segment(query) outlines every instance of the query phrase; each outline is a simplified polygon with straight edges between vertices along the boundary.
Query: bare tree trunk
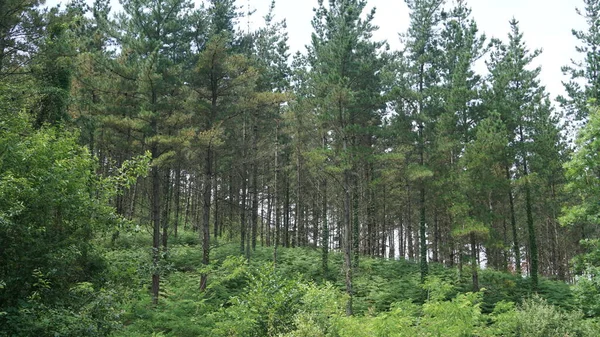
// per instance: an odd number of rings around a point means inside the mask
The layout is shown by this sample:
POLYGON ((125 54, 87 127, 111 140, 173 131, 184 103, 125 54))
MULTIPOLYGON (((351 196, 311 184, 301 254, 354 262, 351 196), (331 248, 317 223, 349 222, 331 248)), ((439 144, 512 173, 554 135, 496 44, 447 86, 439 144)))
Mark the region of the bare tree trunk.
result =
MULTIPOLYGON (((210 144, 206 152, 205 164, 204 185, 203 198, 203 222, 202 231, 203 255, 202 262, 206 267, 209 263, 210 245, 210 214, 212 194, 212 154, 212 149, 210 144)), ((207 273, 201 274, 200 287, 200 291, 205 291, 207 284, 207 273)))
MULTIPOLYGON (((153 233, 153 262, 152 285, 152 303, 157 306, 158 302, 160 288, 160 275, 159 271, 160 249, 160 231, 161 227, 160 218, 160 174, 159 169, 155 164, 151 170, 152 192, 152 211, 153 233)), ((152 158, 158 158, 158 149, 156 144, 152 144, 152 158)))
POLYGON ((279 129, 279 121, 276 122, 275 139, 275 153, 274 158, 275 164, 274 187, 274 200, 273 200, 275 211, 275 240, 274 244, 273 261, 275 265, 277 262, 278 247, 280 242, 280 223, 279 190, 279 177, 280 173, 279 162, 279 139, 278 135, 279 129))
POLYGON ((213 158, 214 170, 212 173, 212 181, 214 192, 213 190, 214 202, 214 238, 216 242, 219 232, 219 208, 218 193, 218 189, 217 172, 218 164, 216 152, 213 151, 213 158))
POLYGON ((241 251, 240 252, 241 254, 245 254, 247 224, 246 223, 246 207, 247 191, 247 187, 246 170, 245 165, 243 165, 242 182, 241 202, 240 213, 240 231, 241 229, 240 236, 241 242, 240 247, 241 251))
MULTIPOLYGON (((346 308, 346 315, 350 317, 353 313, 353 299, 352 276, 353 269, 351 253, 352 237, 351 238, 352 228, 352 222, 350 216, 351 189, 352 187, 350 181, 350 170, 346 169, 344 173, 344 224, 345 228, 344 233, 344 264, 345 278, 346 292, 349 296, 346 308)), ((344 153, 347 153, 347 139, 344 137, 343 149, 344 153)))
POLYGON ((289 233, 290 225, 290 199, 289 182, 288 177, 284 177, 285 198, 284 203, 284 247, 288 248, 289 246, 290 248, 290 237, 289 233))
POLYGON ((477 246, 475 239, 475 234, 471 232, 470 236, 471 252, 471 269, 472 275, 473 291, 475 292, 479 291, 478 265, 477 252, 478 251, 477 246))
POLYGON ((508 164, 505 165, 506 178, 509 183, 509 189, 508 193, 510 210, 511 222, 511 226, 513 237, 513 247, 515 262, 515 270, 519 275, 522 273, 521 266, 521 259, 520 246, 518 240, 516 218, 514 206, 514 198, 512 190, 511 181, 512 181, 508 164))
POLYGON ((164 193, 166 196, 166 200, 164 204, 162 220, 163 223, 162 228, 163 232, 162 233, 162 244, 164 252, 166 252, 168 247, 168 234, 169 220, 171 199, 172 191, 171 185, 172 183, 170 178, 171 176, 171 171, 167 168, 165 175, 165 179, 164 183, 165 189, 164 193))
POLYGON ((181 204, 181 194, 180 196, 181 190, 181 169, 182 168, 178 167, 175 174, 175 198, 174 196, 175 202, 175 216, 173 226, 173 234, 175 238, 176 238, 178 234, 178 230, 181 204))
MULTIPOLYGON (((321 182, 322 204, 321 214, 322 220, 322 267, 323 277, 326 278, 328 274, 328 264, 329 242, 329 238, 328 215, 327 210, 328 206, 327 185, 327 178, 323 177, 321 182)), ((327 149, 327 137, 324 133, 323 138, 323 149, 327 149)))
POLYGON ((407 247, 408 253, 408 257, 411 261, 415 259, 415 255, 413 237, 412 218, 412 214, 411 189, 409 184, 407 182, 407 194, 408 198, 407 207, 407 217, 406 224, 407 222, 406 233, 407 247))

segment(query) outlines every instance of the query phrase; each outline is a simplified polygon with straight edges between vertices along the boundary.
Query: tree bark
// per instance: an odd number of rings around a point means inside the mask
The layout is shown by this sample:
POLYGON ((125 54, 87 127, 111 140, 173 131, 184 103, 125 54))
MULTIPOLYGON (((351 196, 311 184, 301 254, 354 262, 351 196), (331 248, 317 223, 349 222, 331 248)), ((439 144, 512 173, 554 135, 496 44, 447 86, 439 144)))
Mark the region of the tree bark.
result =
MULTIPOLYGON (((210 144, 206 152, 205 162, 204 186, 203 197, 203 215, 202 236, 203 254, 202 263, 205 267, 209 264, 210 244, 210 214, 212 194, 212 148, 210 144)), ((200 283, 200 291, 205 291, 207 284, 207 274, 202 272, 200 283)))
MULTIPOLYGON (((152 285, 152 301, 153 305, 157 305, 159 296, 160 286, 160 275, 159 271, 160 251, 160 231, 161 227, 160 218, 160 174, 159 169, 155 164, 151 170, 152 192, 152 207, 153 237, 153 262, 152 285)), ((153 144, 151 150, 152 158, 158 158, 158 148, 156 144, 153 144)))
POLYGON ((521 257, 520 248, 518 240, 516 218, 514 204, 514 198, 511 183, 512 181, 508 164, 505 165, 506 178, 509 184, 509 189, 508 193, 509 201, 511 222, 511 226, 513 238, 513 247, 515 262, 515 272, 520 275, 522 273, 521 266, 521 257))

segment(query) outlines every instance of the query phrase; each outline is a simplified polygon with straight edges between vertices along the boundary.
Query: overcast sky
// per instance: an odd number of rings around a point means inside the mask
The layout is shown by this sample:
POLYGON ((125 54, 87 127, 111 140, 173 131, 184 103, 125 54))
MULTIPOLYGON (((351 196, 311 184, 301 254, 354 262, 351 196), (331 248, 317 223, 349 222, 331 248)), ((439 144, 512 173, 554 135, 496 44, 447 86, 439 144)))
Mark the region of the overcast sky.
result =
MULTIPOLYGON (((514 17, 518 20, 528 47, 532 50, 538 48, 543 50, 536 63, 542 67, 541 80, 553 97, 564 92, 561 82, 565 78, 560 70, 562 66, 569 64, 571 58, 579 58, 575 50, 577 42, 571 33, 572 28, 585 29, 585 21, 576 14, 575 7, 583 8, 583 0, 467 0, 468 5, 472 8, 474 17, 481 31, 489 37, 496 37, 506 40, 509 28, 509 20, 514 17)), ((289 40, 293 53, 304 50, 304 45, 309 44, 312 30, 310 22, 313 15, 312 9, 317 6, 317 0, 276 0, 276 21, 286 18, 288 25, 289 40)), ((400 48, 398 33, 405 32, 409 22, 408 10, 403 0, 369 0, 369 6, 377 8, 375 22, 381 29, 374 35, 377 40, 387 40, 393 49, 400 48)), ((257 10, 252 20, 252 26, 264 23, 262 17, 267 13, 271 0, 250 0, 250 8, 257 10)), ((248 0, 238 0, 240 4, 247 6, 248 0)))

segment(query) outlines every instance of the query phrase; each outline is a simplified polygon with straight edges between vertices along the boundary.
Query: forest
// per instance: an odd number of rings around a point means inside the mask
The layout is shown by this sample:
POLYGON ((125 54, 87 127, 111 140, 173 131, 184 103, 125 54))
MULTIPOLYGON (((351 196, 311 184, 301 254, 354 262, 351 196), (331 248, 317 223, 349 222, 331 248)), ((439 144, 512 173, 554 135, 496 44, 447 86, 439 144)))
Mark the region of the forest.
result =
POLYGON ((376 8, 366 0, 318 0, 315 5, 310 42, 303 51, 291 55, 285 18, 277 18, 275 0, 259 28, 250 29, 251 7, 241 0, 133 0, 77 0, 50 8, 40 0, 1 0, 0 13, 0 336, 163 336, 318 337, 507 336, 600 336, 600 0, 578 0, 572 4, 585 29, 572 31, 580 58, 564 66, 564 94, 554 98, 540 81, 541 68, 534 65, 542 51, 528 46, 516 18, 506 22, 510 34, 491 38, 480 32, 466 0, 404 0, 410 12, 409 29, 389 39, 401 39, 402 50, 392 50, 386 41, 374 40, 376 8))

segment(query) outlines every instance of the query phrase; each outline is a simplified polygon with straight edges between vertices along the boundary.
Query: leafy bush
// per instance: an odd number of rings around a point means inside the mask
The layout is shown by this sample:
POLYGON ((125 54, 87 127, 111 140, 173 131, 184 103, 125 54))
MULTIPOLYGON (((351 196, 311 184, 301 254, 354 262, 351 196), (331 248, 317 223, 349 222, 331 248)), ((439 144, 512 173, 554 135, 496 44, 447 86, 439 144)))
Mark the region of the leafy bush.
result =
POLYGON ((92 283, 81 283, 74 286, 67 295, 70 305, 57 305, 49 306, 39 301, 39 298, 32 298, 18 308, 11 308, 4 316, 4 322, 0 328, 0 335, 4 336, 23 337, 29 336, 94 337, 106 336, 121 327, 120 316, 122 304, 117 299, 117 295, 113 290, 94 289, 92 283))
POLYGON ((492 315, 492 325, 486 332, 485 336, 511 336, 534 337, 553 337, 576 336, 584 337, 589 336, 598 336, 599 331, 592 326, 592 322, 584 320, 581 312, 573 311, 565 311, 550 304, 540 296, 536 295, 530 299, 523 301, 522 305, 516 309, 512 303, 506 302, 502 302, 498 304, 497 308, 492 315))
POLYGON ((242 293, 230 299, 231 305, 217 314, 217 323, 212 335, 221 336, 235 336, 254 337, 275 336, 293 330, 295 314, 300 310, 301 302, 305 289, 299 279, 287 277, 278 271, 270 264, 265 264, 258 269, 249 271, 248 276, 248 284, 242 293))

